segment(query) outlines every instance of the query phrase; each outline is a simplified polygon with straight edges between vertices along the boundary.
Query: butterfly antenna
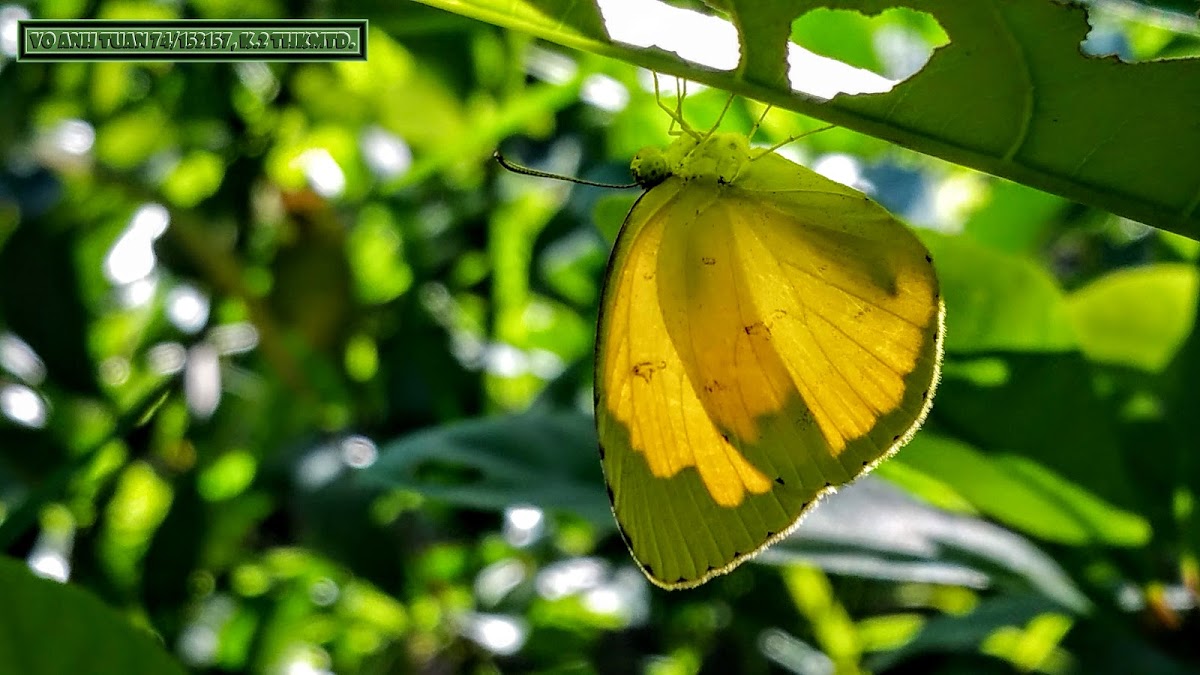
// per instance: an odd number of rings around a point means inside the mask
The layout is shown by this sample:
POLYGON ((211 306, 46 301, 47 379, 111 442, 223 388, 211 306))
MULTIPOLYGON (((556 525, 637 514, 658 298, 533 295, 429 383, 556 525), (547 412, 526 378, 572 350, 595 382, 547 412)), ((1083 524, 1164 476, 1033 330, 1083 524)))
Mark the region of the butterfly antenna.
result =
POLYGON ((755 160, 772 153, 782 147, 795 141, 808 136, 835 128, 833 124, 822 127, 801 133, 790 137, 764 150, 750 160, 755 160))
POLYGON ((618 184, 599 182, 537 170, 513 163, 508 160, 497 150, 493 154, 494 159, 505 169, 514 173, 535 177, 553 179, 581 185, 613 189, 628 189, 641 187, 640 183, 618 184))

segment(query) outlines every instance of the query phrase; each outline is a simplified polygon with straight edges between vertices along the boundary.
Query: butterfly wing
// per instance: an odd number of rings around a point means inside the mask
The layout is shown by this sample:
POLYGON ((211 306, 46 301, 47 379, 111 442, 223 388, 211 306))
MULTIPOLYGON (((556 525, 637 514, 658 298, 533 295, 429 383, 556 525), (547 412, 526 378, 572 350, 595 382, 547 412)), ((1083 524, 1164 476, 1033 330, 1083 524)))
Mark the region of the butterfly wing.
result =
POLYGON ((731 568, 787 533, 822 494, 850 480, 898 448, 920 423, 935 385, 941 345, 941 307, 934 275, 923 245, 879 206, 780 157, 784 165, 756 163, 735 186, 716 187, 672 178, 648 192, 631 211, 614 252, 604 292, 597 348, 596 413, 604 468, 617 521, 636 560, 654 583, 670 588, 694 586, 731 568), (779 172, 800 170, 805 181, 779 172))
POLYGON ((941 359, 944 311, 931 255, 911 231, 868 197, 778 156, 769 154, 754 163, 723 204, 738 223, 739 245, 762 313, 789 311, 772 335, 829 448, 848 469, 855 470, 855 462, 871 464, 895 451, 921 423, 931 403, 941 359))

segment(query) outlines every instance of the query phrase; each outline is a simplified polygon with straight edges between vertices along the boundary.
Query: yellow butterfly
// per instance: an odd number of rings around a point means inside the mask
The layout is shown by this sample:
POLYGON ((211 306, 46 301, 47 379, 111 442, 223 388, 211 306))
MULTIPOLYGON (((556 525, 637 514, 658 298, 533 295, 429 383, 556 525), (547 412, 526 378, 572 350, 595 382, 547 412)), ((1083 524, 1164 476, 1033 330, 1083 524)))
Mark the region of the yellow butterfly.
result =
POLYGON ((596 350, 595 411, 603 466, 615 518, 635 560, 653 583, 668 589, 693 587, 732 569, 790 532, 823 495, 867 472, 909 440, 927 415, 937 383, 942 353, 944 309, 930 253, 906 227, 869 198, 769 151, 751 150, 747 135, 690 129, 679 112, 663 106, 680 126, 678 139, 666 149, 643 149, 630 166, 637 182, 646 190, 628 214, 610 259, 602 300, 596 350))

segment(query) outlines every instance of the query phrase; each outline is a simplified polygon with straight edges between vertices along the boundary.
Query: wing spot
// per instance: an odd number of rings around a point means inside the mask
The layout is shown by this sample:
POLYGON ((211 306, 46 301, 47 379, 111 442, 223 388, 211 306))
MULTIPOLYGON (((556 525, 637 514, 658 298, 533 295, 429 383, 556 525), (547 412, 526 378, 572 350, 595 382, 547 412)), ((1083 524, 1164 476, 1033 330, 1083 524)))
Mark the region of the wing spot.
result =
POLYGON ((802 413, 800 417, 796 419, 796 426, 809 427, 815 423, 815 418, 811 411, 812 410, 805 409, 802 413))
POLYGON ((652 280, 655 276, 654 272, 646 272, 642 275, 644 280, 652 280))
POLYGON ((711 266, 716 264, 716 259, 713 257, 705 256, 700 259, 702 263, 707 266, 711 266))
POLYGON ((892 440, 894 442, 898 441, 900 439, 900 435, 895 435, 892 440))
POLYGON ((685 578, 681 576, 676 580, 676 582, 674 583, 680 584, 684 582, 685 582, 685 578))
POLYGON ((783 318, 787 316, 787 311, 780 309, 776 309, 769 315, 769 324, 765 321, 758 321, 750 325, 744 326, 744 332, 749 335, 764 335, 770 337, 772 330, 774 324, 783 318))
POLYGON ((651 566, 647 564, 643 566, 645 570, 648 574, 652 576, 656 576, 653 570, 652 566, 651 566))
POLYGON ((615 501, 614 497, 614 493, 611 487, 606 484, 606 492, 608 497, 611 502, 615 501))
POLYGON ((729 443, 730 441, 729 437, 727 433, 721 433, 722 437, 725 442, 729 443))
MULTIPOLYGON (((825 489, 829 489, 833 488, 833 487, 832 483, 828 482, 826 482, 824 487, 825 489)), ((864 461, 864 465, 866 464, 864 461)))
POLYGON ((927 254, 925 257, 926 261, 930 263, 932 263, 932 258, 931 256, 927 254))
POLYGON ((759 321, 744 327, 744 332, 748 335, 753 335, 764 336, 769 338, 771 333, 771 328, 761 321, 759 321))
POLYGON ((921 396, 922 400, 926 400, 928 398, 929 390, 927 389, 923 391, 921 396))
POLYGON ((776 533, 772 531, 768 531, 767 533, 767 537, 769 538, 773 538, 774 537, 776 533))
POLYGON ((606 452, 603 446, 598 446, 599 448, 599 456, 603 461, 606 457, 606 452))
POLYGON ((781 477, 777 477, 775 480, 776 483, 780 485, 786 485, 785 481, 781 477))
POLYGON ((650 361, 645 361, 635 364, 631 370, 632 374, 643 379, 645 382, 649 383, 656 372, 666 368, 666 361, 660 361, 656 364, 650 361))
POLYGON ((709 393, 713 393, 718 392, 725 391, 729 388, 719 381, 714 379, 705 385, 705 391, 709 393))

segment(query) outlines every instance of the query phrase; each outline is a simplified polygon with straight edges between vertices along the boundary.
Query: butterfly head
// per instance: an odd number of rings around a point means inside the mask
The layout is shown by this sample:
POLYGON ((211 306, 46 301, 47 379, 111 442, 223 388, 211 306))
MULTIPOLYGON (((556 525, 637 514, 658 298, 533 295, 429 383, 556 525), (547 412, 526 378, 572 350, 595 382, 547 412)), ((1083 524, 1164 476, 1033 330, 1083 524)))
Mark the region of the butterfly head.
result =
POLYGON ((667 179, 671 174, 671 168, 665 152, 660 148, 654 147, 648 147, 637 152, 632 160, 630 169, 635 181, 644 189, 648 190, 667 179))
POLYGON ((670 177, 678 174, 687 157, 695 150, 700 142, 697 138, 684 134, 665 149, 653 146, 644 148, 636 153, 631 163, 631 172, 636 182, 647 190, 657 185, 670 177))

